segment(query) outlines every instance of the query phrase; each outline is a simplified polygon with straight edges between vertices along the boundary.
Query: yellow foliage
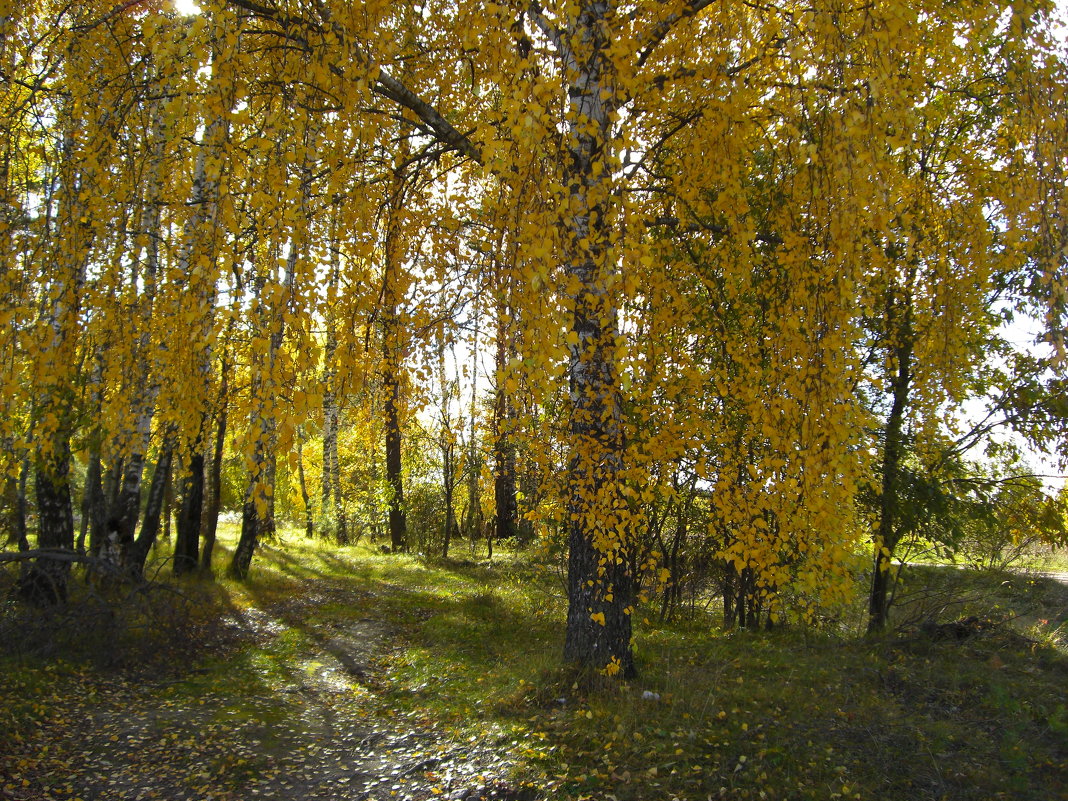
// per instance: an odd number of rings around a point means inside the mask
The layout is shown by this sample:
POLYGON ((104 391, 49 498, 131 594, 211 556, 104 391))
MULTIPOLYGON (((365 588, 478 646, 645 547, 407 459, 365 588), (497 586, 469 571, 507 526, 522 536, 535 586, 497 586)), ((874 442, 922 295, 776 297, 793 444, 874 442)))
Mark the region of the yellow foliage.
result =
MULTIPOLYGON (((868 532, 853 502, 876 468, 869 398, 885 393, 906 333, 914 349, 912 422, 918 449, 937 442, 943 413, 964 401, 990 319, 989 299, 1006 285, 1029 284, 1048 309, 1048 339, 1063 349, 1065 180, 1065 67, 1051 51, 1042 3, 1013 9, 1009 20, 997 4, 877 3, 832 9, 728 3, 609 4, 593 25, 574 3, 424 5, 326 0, 284 14, 212 2, 191 19, 147 5, 123 10, 90 0, 63 7, 35 1, 11 7, 5 26, 0 103, 6 217, 0 224, 0 358, 4 413, 0 419, 6 473, 33 440, 42 453, 71 439, 100 442, 116 456, 143 453, 167 436, 183 455, 200 446, 210 421, 225 407, 259 512, 270 513, 270 460, 322 426, 328 396, 361 430, 351 448, 375 455, 388 375, 405 424, 422 423, 434 370, 432 352, 450 342, 496 358, 494 412, 479 408, 487 382, 476 365, 463 415, 493 417, 522 453, 540 506, 525 513, 558 536, 574 527, 601 559, 575 586, 607 585, 634 560, 663 586, 672 575, 644 540, 657 510, 689 508, 715 556, 752 576, 770 606, 790 586, 805 604, 838 602, 851 581, 850 556, 868 532), (882 319, 890 307, 908 308, 911 330, 882 319), (886 324, 871 358, 864 346, 879 320, 886 324)), ((604 603, 628 605, 627 593, 600 586, 604 603)), ((322 480, 322 451, 315 450, 308 477, 322 480)), ((491 518, 490 496, 468 499, 491 518)))

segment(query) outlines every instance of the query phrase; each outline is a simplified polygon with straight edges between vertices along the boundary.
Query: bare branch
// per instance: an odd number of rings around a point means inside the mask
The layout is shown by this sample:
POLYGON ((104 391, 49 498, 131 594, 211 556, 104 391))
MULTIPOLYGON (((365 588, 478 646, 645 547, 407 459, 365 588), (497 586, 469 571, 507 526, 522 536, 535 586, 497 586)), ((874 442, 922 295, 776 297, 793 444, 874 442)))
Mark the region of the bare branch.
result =
POLYGON ((647 148, 639 160, 624 166, 633 168, 627 173, 627 177, 632 176, 643 167, 650 155, 657 154, 662 147, 675 135, 703 116, 704 110, 699 108, 682 118, 664 134, 651 146, 647 148))
POLYGON ((148 0, 128 0, 128 2, 121 3, 113 8, 102 16, 90 22, 73 26, 73 30, 80 32, 85 32, 102 25, 136 7, 145 4, 148 0))
MULTIPOLYGON (((470 139, 451 125, 440 112, 380 67, 372 88, 375 93, 397 103, 415 114, 433 133, 443 144, 481 164, 482 159, 481 151, 470 139)), ((373 61, 356 43, 347 41, 342 30, 334 23, 329 10, 321 0, 317 4, 320 15, 324 22, 332 27, 339 40, 349 45, 359 61, 370 69, 373 61)))

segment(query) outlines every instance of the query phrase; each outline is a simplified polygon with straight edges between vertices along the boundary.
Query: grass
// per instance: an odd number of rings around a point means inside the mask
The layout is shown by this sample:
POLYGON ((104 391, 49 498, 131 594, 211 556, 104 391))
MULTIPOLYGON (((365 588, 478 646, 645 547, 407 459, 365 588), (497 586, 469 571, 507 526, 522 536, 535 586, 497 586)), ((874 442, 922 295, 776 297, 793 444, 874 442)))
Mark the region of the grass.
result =
POLYGON ((911 564, 925 564, 936 565, 953 564, 965 567, 1002 567, 1018 571, 1068 573, 1068 547, 1038 542, 1028 542, 1017 544, 1008 541, 990 546, 991 552, 980 555, 969 553, 966 549, 955 553, 950 553, 930 542, 919 540, 899 549, 898 557, 911 564))
MULTIPOLYGON (((244 752, 220 747, 199 760, 211 786, 240 797, 255 777, 271 771, 268 755, 290 751, 314 728, 293 689, 319 668, 313 655, 327 636, 364 619, 387 626, 388 644, 376 654, 371 679, 347 681, 330 712, 333 738, 368 720, 403 720, 437 728, 445 737, 506 752, 515 764, 510 782, 545 798, 684 799, 1047 799, 1068 797, 1068 662, 1059 633, 1068 630, 1068 588, 1048 578, 925 567, 910 569, 897 614, 900 620, 942 612, 943 617, 980 613, 1014 620, 966 641, 934 639, 917 630, 877 639, 849 639, 799 628, 765 632, 723 632, 706 616, 663 625, 639 617, 634 638, 640 679, 591 689, 560 666, 564 601, 553 571, 519 554, 498 553, 493 565, 431 561, 358 547, 338 548, 292 534, 258 552, 249 581, 182 582, 198 600, 187 634, 206 643, 188 661, 150 682, 128 681, 123 691, 184 715, 189 728, 242 740, 244 752), (232 642, 211 623, 223 612, 253 617, 271 609, 271 624, 232 642)), ((66 698, 111 679, 91 659, 73 666, 52 656, 7 658, 0 667, 0 725, 25 743, 56 726, 66 698)), ((145 724, 156 739, 177 726, 163 714, 145 724)), ((223 530, 218 564, 225 564, 234 532, 223 530)))

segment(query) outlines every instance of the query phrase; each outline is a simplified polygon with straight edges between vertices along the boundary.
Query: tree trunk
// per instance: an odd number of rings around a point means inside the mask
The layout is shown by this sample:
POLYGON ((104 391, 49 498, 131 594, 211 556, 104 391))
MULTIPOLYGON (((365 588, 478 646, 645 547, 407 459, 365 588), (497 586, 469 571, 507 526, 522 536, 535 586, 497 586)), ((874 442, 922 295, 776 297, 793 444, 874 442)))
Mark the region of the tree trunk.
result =
POLYGON ((113 531, 113 512, 116 507, 124 464, 122 459, 114 457, 98 481, 87 486, 84 494, 88 494, 90 499, 89 553, 98 557, 105 554, 109 536, 113 531))
POLYGON ((152 100, 151 105, 150 159, 147 172, 147 185, 140 215, 140 229, 146 236, 144 273, 140 277, 135 269, 131 275, 131 291, 137 294, 140 284, 142 291, 138 301, 138 311, 130 321, 134 342, 135 364, 140 373, 133 377, 132 410, 135 421, 132 453, 126 462, 118 503, 113 513, 118 522, 119 549, 123 565, 137 576, 142 573, 145 556, 133 553, 135 532, 140 514, 141 495, 145 458, 151 444, 151 430, 159 388, 158 377, 152 367, 153 352, 152 333, 159 268, 159 244, 161 237, 161 204, 160 200, 165 124, 159 100, 152 100))
POLYGON ((335 523, 337 541, 341 544, 348 544, 358 538, 358 533, 355 538, 350 535, 347 518, 347 512, 342 480, 338 450, 338 411, 335 403, 333 414, 333 435, 331 441, 329 465, 324 465, 324 469, 329 469, 333 491, 333 519, 335 523))
POLYGON ((479 348, 479 335, 481 319, 478 297, 474 299, 473 318, 473 332, 470 363, 471 389, 469 405, 469 413, 468 456, 466 465, 468 502, 465 518, 464 532, 471 544, 475 543, 481 527, 481 505, 480 494, 481 460, 477 441, 479 348))
MULTIPOLYGON (((282 342, 284 329, 282 321, 273 321, 274 327, 268 345, 267 353, 252 365, 252 394, 259 406, 252 416, 251 425, 255 439, 254 453, 242 513, 242 524, 240 537, 228 570, 231 577, 241 580, 247 577, 253 556, 260 540, 274 536, 274 498, 276 454, 276 423, 273 417, 265 416, 261 411, 266 400, 264 394, 268 389, 275 359, 282 342)), ((268 318, 263 325, 271 325, 268 318)), ((293 276, 291 264, 289 275, 293 276)), ((292 250, 291 257, 296 260, 292 250)))
POLYGON ((167 488, 170 482, 172 455, 172 441, 168 438, 163 445, 151 481, 140 533, 130 550, 127 562, 130 573, 135 576, 143 576, 145 561, 158 536, 167 488))
POLYGON ((670 619, 681 603, 682 593, 680 554, 681 547, 686 538, 688 527, 687 518, 688 508, 680 505, 677 510, 676 528, 670 547, 665 549, 666 567, 669 572, 668 579, 664 589, 661 612, 661 620, 670 619))
POLYGON ((326 522, 323 529, 333 533, 339 543, 344 544, 348 538, 342 520, 338 520, 337 510, 340 499, 340 489, 335 480, 335 473, 338 456, 338 414, 333 389, 332 362, 336 346, 328 330, 324 359, 327 365, 324 371, 323 418, 324 416, 322 445, 323 451, 321 487, 321 513, 326 522))
POLYGON ((495 536, 499 540, 512 538, 516 532, 516 519, 517 509, 514 450, 506 438, 501 437, 496 444, 497 469, 494 479, 495 517, 495 536))
POLYGON ((133 542, 140 511, 141 492, 144 458, 141 453, 134 453, 126 460, 117 504, 112 513, 116 526, 121 564, 126 564, 126 560, 133 542))
POLYGON ((161 533, 164 540, 170 542, 172 535, 172 522, 173 504, 174 484, 173 480, 168 479, 164 491, 162 516, 163 520, 162 532, 161 533))
POLYGON ((400 389, 394 365, 388 365, 385 377, 385 450, 387 481, 390 487, 389 510, 389 527, 391 548, 393 552, 400 552, 407 549, 407 534, 402 472, 401 431, 398 408, 400 389))
POLYGON ((443 464, 443 487, 446 512, 443 535, 442 558, 447 560, 453 528, 456 526, 455 519, 454 501, 455 487, 455 469, 454 462, 455 444, 451 439, 451 432, 447 432, 444 436, 441 448, 443 464))
MULTIPOLYGON (((74 549, 74 521, 69 484, 70 450, 65 438, 57 437, 52 442, 53 452, 45 455, 35 474, 35 483, 38 514, 38 549, 74 549)), ((32 602, 44 605, 53 605, 67 600, 67 585, 70 569, 70 562, 41 558, 29 569, 20 582, 20 595, 32 602)))
POLYGON ((341 482, 340 465, 338 449, 339 413, 335 390, 336 370, 333 364, 336 351, 336 339, 330 326, 328 330, 325 354, 323 409, 324 418, 323 433, 322 492, 321 514, 328 522, 326 527, 333 535, 339 544, 347 544, 349 540, 347 519, 341 482))
POLYGON ((303 459, 303 433, 298 431, 296 437, 298 477, 299 487, 301 494, 305 517, 305 529, 306 537, 310 539, 314 537, 314 519, 312 510, 310 504, 310 497, 308 492, 303 459))
MULTIPOLYGON (((276 384, 276 364, 285 338, 287 312, 292 313, 295 297, 296 268, 307 243, 294 236, 289 243, 280 303, 275 300, 264 303, 264 291, 268 275, 277 275, 277 258, 270 259, 268 265, 259 266, 256 279, 255 296, 261 308, 260 324, 263 330, 270 332, 265 353, 254 359, 251 365, 251 392, 254 403, 252 426, 255 438, 254 454, 242 515, 241 535, 229 568, 229 574, 238 580, 247 577, 255 550, 260 540, 273 537, 275 533, 275 489, 277 458, 277 423, 273 414, 266 413, 266 409, 280 389, 276 384)), ((300 218, 307 224, 309 219, 307 206, 312 178, 306 154, 300 173, 300 218)), ((318 133, 305 128, 304 135, 309 151, 313 151, 318 133)), ((273 249, 280 251, 281 241, 273 243, 273 249)))
MULTIPOLYGON (((21 519, 19 501, 19 475, 8 475, 4 480, 3 503, 5 512, 6 534, 6 542, 10 545, 16 545, 20 540, 20 533, 25 527, 24 519, 21 519)), ((14 447, 10 440, 6 440, 2 446, 9 452, 13 452, 14 447)))
POLYGON ((904 452, 904 424, 911 381, 912 340, 908 309, 905 309, 906 319, 902 327, 902 340, 896 348, 896 369, 891 381, 893 400, 886 428, 882 468, 879 524, 875 540, 873 574, 869 600, 869 633, 881 631, 886 627, 888 608, 888 596, 892 575, 891 560, 899 538, 896 522, 899 499, 900 462, 904 452))
POLYGON ((453 430, 452 411, 452 401, 458 398, 458 381, 450 381, 447 374, 445 354, 447 344, 443 338, 439 343, 438 352, 438 381, 440 390, 439 429, 438 445, 442 461, 442 485, 445 507, 445 517, 442 534, 442 543, 441 554, 443 559, 447 559, 453 530, 456 526, 455 507, 456 469, 456 437, 453 430))
MULTIPOLYGON (((101 485, 101 472, 102 468, 99 444, 94 444, 91 448, 88 458, 87 471, 83 491, 81 510, 82 518, 76 548, 80 552, 84 553, 87 535, 91 527, 91 522, 98 513, 103 496, 101 485)), ((95 544, 98 548, 99 543, 94 543, 90 539, 90 550, 92 553, 95 544)))
MULTIPOLYGON (((194 392, 202 393, 206 406, 211 384, 213 322, 216 302, 216 282, 212 269, 193 269, 196 263, 214 266, 217 262, 216 244, 211 234, 217 222, 220 184, 225 160, 225 145, 229 132, 229 115, 233 101, 224 85, 221 71, 213 70, 209 91, 210 99, 216 102, 218 112, 205 127, 195 162, 189 204, 194 212, 185 220, 177 261, 179 272, 187 283, 187 294, 197 302, 192 311, 197 324, 189 333, 194 338, 192 358, 196 360, 200 381, 194 392)), ((190 449, 186 474, 183 480, 182 501, 178 516, 174 553, 174 574, 181 575, 196 570, 199 562, 199 543, 203 513, 205 478, 205 442, 210 426, 210 413, 203 413, 196 423, 196 435, 190 449)))
MULTIPOLYGON (((42 391, 37 410, 43 431, 36 438, 35 490, 38 515, 38 547, 42 549, 57 548, 74 550, 74 522, 69 480, 71 457, 70 441, 73 428, 76 358, 79 330, 78 319, 92 239, 91 230, 85 224, 89 214, 76 190, 82 178, 72 156, 72 134, 77 123, 68 118, 66 105, 62 104, 59 111, 64 119, 62 179, 63 191, 69 195, 60 205, 62 217, 53 235, 49 266, 54 277, 44 292, 39 364, 49 373, 48 384, 42 391)), ((23 597, 40 604, 57 604, 66 600, 70 563, 41 557, 22 576, 20 584, 23 597)))
POLYGON ((724 565, 724 573, 722 591, 723 613, 723 629, 730 629, 735 625, 736 617, 735 607, 736 591, 735 585, 737 577, 737 573, 732 564, 728 560, 724 565))
POLYGON ((404 256, 400 226, 400 214, 405 202, 405 185, 407 176, 403 162, 408 153, 406 145, 407 140, 403 140, 398 157, 398 164, 394 166, 389 196, 386 200, 383 257, 383 289, 382 340, 386 478, 390 489, 389 510, 389 523, 391 550, 398 553, 407 549, 407 525, 405 508, 402 467, 402 432, 400 416, 401 376, 404 361, 401 322, 399 318, 399 297, 403 291, 400 282, 404 256))
MULTIPOLYGON (((242 512, 242 521, 240 538, 227 571, 231 577, 241 580, 247 577, 256 548, 261 540, 274 535, 274 497, 276 426, 274 418, 263 413, 277 352, 281 345, 284 329, 282 321, 271 319, 280 310, 264 308, 260 324, 266 330, 272 330, 267 345, 267 352, 255 359, 252 365, 251 392, 256 405, 251 415, 250 426, 255 443, 242 512)), ((257 298, 261 297, 267 278, 261 274, 256 290, 257 298)), ((291 250, 288 276, 292 277, 295 250, 291 250)))
POLYGON ((173 571, 176 577, 195 571, 199 561, 199 552, 200 528, 203 510, 205 475, 205 455, 200 436, 190 457, 183 480, 182 500, 177 519, 173 571))
POLYGON ((121 482, 125 464, 125 460, 121 458, 116 458, 105 475, 103 484, 104 502, 104 511, 103 519, 105 526, 111 517, 118 504, 118 500, 121 490, 121 482))
POLYGON ((448 559, 451 541, 456 524, 455 515, 452 506, 452 492, 451 489, 447 492, 446 502, 447 506, 446 521, 444 529, 444 533, 442 549, 442 559, 448 559))
MULTIPOLYGON (((275 423, 273 418, 265 416, 261 411, 265 402, 266 386, 272 371, 272 364, 281 338, 272 333, 267 346, 267 353, 255 359, 251 366, 252 376, 251 392, 256 405, 251 415, 250 428, 254 443, 253 457, 251 462, 243 506, 240 536, 227 572, 232 578, 243 580, 247 577, 256 548, 263 537, 273 535, 274 474, 270 468, 275 444, 275 423)), ((259 298, 266 278, 261 277, 256 291, 259 298)), ((270 325, 269 313, 266 309, 261 325, 270 325)))
POLYGON ((338 449, 338 410, 332 387, 328 386, 327 390, 324 394, 324 420, 322 482, 322 513, 329 521, 328 530, 332 531, 339 544, 347 544, 349 540, 347 522, 341 483, 338 449))
POLYGON ((242 522, 239 540, 228 569, 228 573, 231 578, 243 580, 247 577, 256 548, 261 538, 259 528, 263 518, 257 514, 254 501, 246 500, 242 508, 242 522))
POLYGON ((568 244, 566 275, 578 289, 568 300, 574 306, 568 368, 571 413, 567 500, 569 538, 568 589, 569 603, 563 659, 586 672, 603 669, 630 677, 636 673, 631 646, 632 577, 627 566, 628 526, 625 503, 618 493, 624 448, 619 391, 616 373, 617 314, 612 297, 612 277, 617 268, 609 243, 612 206, 610 155, 607 146, 611 136, 615 97, 606 32, 614 9, 608 2, 581 2, 577 17, 560 41, 569 104, 564 183, 570 192, 564 239, 568 244))
POLYGON ((26 522, 27 514, 27 487, 30 468, 28 458, 24 457, 21 462, 19 473, 14 525, 16 540, 19 552, 29 550, 26 522))
POLYGON ((516 494, 516 459, 512 428, 512 404, 506 388, 506 381, 509 333, 506 321, 511 318, 510 310, 502 305, 498 318, 495 363, 497 382, 494 409, 494 452, 495 470, 494 475, 495 533, 498 540, 508 540, 516 534, 517 501, 516 494))
POLYGON ((338 447, 339 417, 337 375, 337 335, 333 309, 333 300, 337 294, 340 277, 340 255, 337 242, 338 208, 335 204, 331 213, 329 234, 330 274, 327 292, 329 300, 326 311, 326 336, 324 348, 323 387, 323 447, 321 515, 328 521, 328 529, 339 544, 348 544, 349 536, 341 480, 338 447))
POLYGON ((209 482, 209 499, 204 516, 204 540, 200 566, 203 573, 209 576, 212 572, 212 559, 217 533, 218 522, 221 506, 221 496, 222 484, 221 477, 228 417, 227 405, 229 365, 224 355, 221 370, 220 403, 209 482))
MULTIPOLYGON (((268 430, 257 442, 254 460, 256 465, 250 480, 242 510, 242 524, 240 537, 228 571, 231 577, 242 580, 247 577, 256 548, 262 540, 271 538, 275 535, 274 499, 275 460, 271 451, 273 447, 273 430, 268 430)), ((263 425, 267 426, 269 421, 263 421, 263 425)))

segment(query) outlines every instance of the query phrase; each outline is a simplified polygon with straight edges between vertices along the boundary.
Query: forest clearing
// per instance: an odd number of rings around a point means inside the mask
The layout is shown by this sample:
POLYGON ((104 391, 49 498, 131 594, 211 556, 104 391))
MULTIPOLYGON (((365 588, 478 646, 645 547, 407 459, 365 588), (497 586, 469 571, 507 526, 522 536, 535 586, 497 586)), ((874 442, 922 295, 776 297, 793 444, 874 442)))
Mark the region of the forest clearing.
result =
MULTIPOLYGON (((88 603, 69 616, 37 619, 32 636, 12 637, 29 621, 5 606, 0 660, 0 797, 14 801, 53 799, 466 799, 950 799, 1057 799, 1068 793, 1068 660, 1063 635, 1068 623, 1068 585, 1028 574, 916 567, 910 583, 918 592, 901 614, 918 618, 897 634, 876 640, 855 638, 864 618, 863 597, 856 598, 853 636, 790 629, 756 632, 720 630, 709 611, 666 625, 654 618, 635 627, 639 680, 593 686, 559 664, 560 618, 567 604, 559 566, 506 552, 493 559, 424 560, 357 547, 331 548, 291 532, 265 550, 263 570, 248 582, 187 580, 132 600, 112 599, 114 617, 88 603), (923 628, 918 621, 946 607, 955 620, 975 615, 993 624, 958 637, 923 628)), ((231 549, 237 534, 227 526, 222 541, 231 549)))

